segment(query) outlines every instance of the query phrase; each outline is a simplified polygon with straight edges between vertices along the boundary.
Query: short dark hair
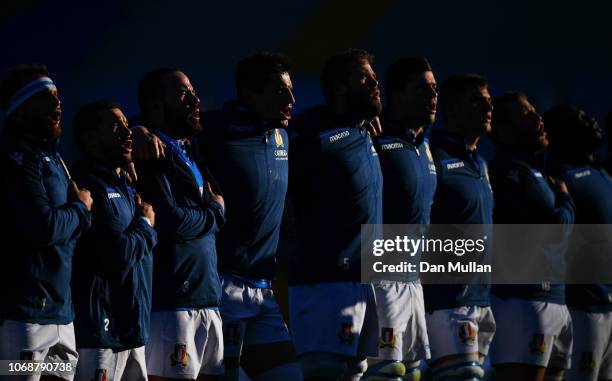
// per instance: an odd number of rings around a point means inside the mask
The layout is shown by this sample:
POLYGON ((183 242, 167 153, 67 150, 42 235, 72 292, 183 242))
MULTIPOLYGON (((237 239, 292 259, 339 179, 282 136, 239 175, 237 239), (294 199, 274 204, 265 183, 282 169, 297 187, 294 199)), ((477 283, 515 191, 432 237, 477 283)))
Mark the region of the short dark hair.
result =
POLYGON ((443 82, 440 88, 439 100, 440 104, 440 112, 443 118, 447 119, 449 105, 458 103, 464 95, 466 91, 475 86, 480 88, 488 86, 488 82, 486 78, 477 74, 473 74, 460 74, 451 76, 443 82))
POLYGON ((384 85, 387 98, 387 102, 390 102, 392 91, 403 88, 407 82, 411 79, 412 75, 429 71, 432 71, 430 64, 426 58, 422 57, 405 57, 393 62, 387 69, 385 74, 384 85))
POLYGON ((94 130, 99 126, 99 117, 101 112, 118 108, 120 109, 120 105, 115 102, 108 101, 102 100, 104 101, 97 101, 86 104, 78 109, 73 120, 73 135, 80 149, 83 150, 85 142, 84 138, 87 132, 94 130))
POLYGON ((139 84, 138 91, 138 102, 142 115, 149 108, 152 103, 160 99, 163 93, 163 80, 165 76, 171 73, 180 72, 180 70, 173 68, 162 68, 149 72, 144 75, 139 84))
POLYGON ((507 134, 506 128, 510 127, 507 124, 511 118, 511 114, 509 106, 511 102, 517 101, 521 98, 527 96, 523 93, 514 91, 507 92, 495 98, 493 102, 493 108, 495 111, 492 118, 492 127, 491 132, 489 135, 494 142, 498 144, 504 144, 504 138, 507 134))
POLYGON ((320 80, 323 94, 328 104, 333 98, 332 89, 333 84, 337 82, 346 82, 348 78, 350 65, 364 61, 371 65, 373 64, 374 56, 365 50, 357 49, 351 49, 332 56, 326 63, 323 68, 320 80))
POLYGON ((0 86, 0 106, 5 110, 11 98, 22 88, 28 83, 38 78, 48 76, 49 74, 46 66, 42 64, 19 64, 13 66, 7 70, 0 86))
POLYGON ((282 54, 269 52, 259 52, 239 61, 235 69, 235 82, 238 98, 242 100, 243 94, 243 90, 248 88, 251 89, 261 90, 269 80, 271 75, 286 73, 290 71, 290 64, 288 58, 282 54))

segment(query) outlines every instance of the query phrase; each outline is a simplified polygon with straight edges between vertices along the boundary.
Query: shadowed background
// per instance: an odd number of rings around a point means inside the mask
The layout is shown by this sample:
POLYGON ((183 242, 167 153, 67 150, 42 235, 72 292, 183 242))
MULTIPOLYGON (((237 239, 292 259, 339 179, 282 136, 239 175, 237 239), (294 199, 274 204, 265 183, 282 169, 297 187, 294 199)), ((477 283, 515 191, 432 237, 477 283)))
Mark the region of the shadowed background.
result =
POLYGON ((381 79, 388 64, 402 55, 423 55, 429 58, 439 81, 456 72, 475 72, 488 76, 493 97, 509 90, 525 91, 541 112, 560 100, 576 104, 601 120, 612 103, 612 34, 610 26, 610 6, 602 2, 586 0, 567 5, 550 1, 528 1, 496 2, 480 0, 451 2, 383 0, 366 2, 346 0, 238 1, 117 1, 68 3, 30 0, 0 4, 0 35, 2 39, 1 72, 15 63, 38 62, 47 64, 59 88, 63 106, 63 154, 73 160, 76 154, 71 135, 71 120, 77 107, 89 101, 105 98, 121 102, 128 117, 137 114, 136 89, 141 76, 147 71, 161 67, 177 67, 186 72, 198 90, 204 109, 217 108, 234 95, 233 68, 238 59, 260 50, 282 51, 292 58, 297 111, 322 101, 318 80, 319 69, 330 54, 351 47, 365 48, 376 55, 375 67, 381 79))

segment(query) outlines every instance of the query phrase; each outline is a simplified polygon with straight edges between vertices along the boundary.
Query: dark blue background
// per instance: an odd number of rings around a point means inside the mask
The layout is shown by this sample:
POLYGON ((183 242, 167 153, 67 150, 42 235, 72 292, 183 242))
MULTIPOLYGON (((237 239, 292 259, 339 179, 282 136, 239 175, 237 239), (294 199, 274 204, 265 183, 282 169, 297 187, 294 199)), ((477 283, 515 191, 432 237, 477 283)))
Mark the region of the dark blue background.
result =
POLYGON ((259 50, 283 51, 292 57, 295 69, 293 77, 298 111, 322 100, 318 84, 318 72, 327 56, 345 48, 358 47, 370 50, 376 57, 375 68, 381 77, 388 64, 401 55, 424 55, 430 59, 439 82, 452 73, 475 72, 488 76, 493 97, 511 89, 524 91, 541 112, 557 102, 569 102, 581 107, 601 120, 612 103, 612 40, 610 8, 605 1, 575 1, 566 4, 550 1, 425 1, 373 0, 366 2, 353 0, 239 1, 149 1, 61 2, 22 0, 0 4, 0 35, 2 40, 1 71, 16 63, 37 62, 47 64, 63 101, 64 154, 70 159, 75 158, 70 125, 75 109, 89 101, 106 98, 120 102, 128 116, 137 114, 136 87, 143 73, 158 67, 177 67, 186 72, 197 88, 205 109, 216 108, 233 95, 233 68, 238 59, 259 50))

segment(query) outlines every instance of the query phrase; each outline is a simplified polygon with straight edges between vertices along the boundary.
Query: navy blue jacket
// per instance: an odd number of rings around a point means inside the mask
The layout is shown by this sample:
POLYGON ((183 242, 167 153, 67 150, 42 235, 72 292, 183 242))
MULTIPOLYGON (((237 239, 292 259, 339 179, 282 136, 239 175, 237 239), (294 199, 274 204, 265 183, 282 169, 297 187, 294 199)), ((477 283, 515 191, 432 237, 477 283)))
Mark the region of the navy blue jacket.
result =
POLYGON ((382 224, 382 175, 378 158, 367 129, 333 119, 324 107, 317 107, 300 116, 292 126, 292 136, 290 154, 290 194, 294 204, 297 226, 297 250, 290 267, 290 284, 309 284, 329 282, 360 282, 360 240, 361 224, 382 224))
POLYGON ((437 182, 436 175, 436 169, 425 133, 416 138, 413 131, 382 120, 383 134, 374 140, 376 149, 379 155, 385 186, 383 192, 383 220, 385 224, 430 224, 431 210, 437 182))
MULTIPOLYGON (((166 158, 155 161, 137 162, 139 177, 137 188, 142 197, 153 206, 156 214, 156 229, 158 233, 158 245, 154 248, 153 299, 152 307, 154 311, 172 310, 187 308, 202 308, 219 306, 220 298, 220 282, 217 270, 217 261, 215 243, 215 234, 225 222, 224 211, 218 203, 206 200, 202 193, 195 177, 189 168, 170 147, 166 146, 166 158)), ((205 181, 212 181, 212 177, 206 169, 197 154, 196 142, 192 141, 186 148, 186 154, 197 165, 205 181)))
MULTIPOLYGON (((495 161, 493 176, 493 184, 495 199, 494 219, 496 224, 573 224, 575 216, 573 200, 569 194, 553 192, 544 174, 540 171, 536 158, 516 153, 505 153, 500 149, 495 161)), ((541 285, 494 285, 492 291, 495 295, 505 299, 511 297, 561 304, 565 304, 565 286, 561 284, 541 285)), ((562 249, 559 253, 562 257, 566 253, 562 249)), ((560 257, 559 265, 564 262, 564 258, 560 257)))
MULTIPOLYGON (((431 144, 438 177, 437 182, 437 187, 432 208, 431 224, 492 224, 493 209, 494 203, 485 160, 475 151, 469 151, 462 139, 447 131, 437 129, 432 131, 431 144)), ((489 297, 490 285, 484 284, 458 285, 442 285, 426 284, 424 287, 426 311, 430 311, 453 308, 461 306, 488 306, 490 302, 489 297)))
POLYGON ((151 304, 153 257, 152 250, 157 241, 157 233, 142 217, 136 215, 135 192, 124 174, 118 175, 113 169, 90 159, 84 159, 76 165, 75 176, 79 184, 90 190, 94 201, 92 210, 93 218, 91 227, 79 241, 74 261, 74 273, 72 282, 75 308, 75 331, 78 348, 111 348, 117 351, 138 347, 146 344, 148 339, 151 304))
POLYGON ((263 279, 270 280, 274 278, 277 261, 277 249, 288 181, 288 135, 284 129, 272 129, 259 120, 255 114, 233 102, 229 102, 222 111, 210 112, 203 115, 204 132, 198 136, 200 152, 223 193, 227 206, 225 216, 227 221, 223 228, 217 235, 217 246, 220 271, 234 274, 253 279, 263 279))
POLYGON ((5 135, 2 144, 0 171, 2 178, 2 215, 5 222, 3 229, 3 258, 0 273, 0 309, 2 318, 41 324, 69 324, 74 318, 70 288, 73 255, 77 238, 91 225, 91 215, 84 203, 77 200, 69 201, 68 196, 70 180, 54 144, 49 144, 31 139, 12 139, 5 135))
MULTIPOLYGON (((374 139, 375 147, 378 153, 384 181, 383 196, 383 223, 388 224, 412 224, 425 225, 430 224, 431 210, 437 182, 436 169, 427 139, 423 132, 417 139, 413 130, 401 127, 393 123, 383 120, 382 123, 383 131, 382 135, 374 139)), ((419 278, 418 273, 411 273, 403 279, 413 282, 419 278)), ((420 258, 420 251, 414 258, 415 264, 420 258)))
MULTIPOLYGON (((552 170, 565 181, 576 206, 576 224, 612 224, 612 180, 607 172, 599 166, 587 163, 579 164, 571 164, 562 162, 552 170)), ((612 284, 600 284, 598 285, 566 285, 566 299, 568 306, 592 312, 607 312, 612 311, 612 284)))

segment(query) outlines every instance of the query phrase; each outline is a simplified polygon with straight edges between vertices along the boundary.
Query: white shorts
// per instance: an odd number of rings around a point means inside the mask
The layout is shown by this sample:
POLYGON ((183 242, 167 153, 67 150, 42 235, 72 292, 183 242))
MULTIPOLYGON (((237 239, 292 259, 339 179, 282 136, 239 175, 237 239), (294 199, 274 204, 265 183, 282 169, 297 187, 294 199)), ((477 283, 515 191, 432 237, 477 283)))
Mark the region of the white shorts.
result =
POLYGON ((111 349, 83 348, 78 348, 79 359, 75 376, 75 381, 107 380, 108 381, 147 381, 147 376, 145 354, 145 347, 143 346, 137 348, 116 352, 111 349))
MULTIPOLYGON (((32 360, 50 362, 70 362, 71 371, 45 373, 67 380, 73 380, 78 357, 76 348, 73 324, 71 323, 65 325, 28 323, 11 320, 6 320, 0 323, 0 360, 32 360)), ((25 376, 20 378, 26 380, 36 380, 40 379, 40 374, 35 376, 25 376)), ((19 379, 15 377, 10 379, 19 379)))
POLYGON ((337 354, 355 357, 378 357, 377 343, 378 333, 378 326, 374 291, 372 284, 363 284, 351 282, 339 282, 337 283, 323 283, 310 286, 289 286, 289 309, 292 334, 298 355, 310 352, 320 352, 337 354))
POLYGON ((496 331, 496 325, 494 317, 490 307, 468 306, 462 306, 452 309, 437 310, 430 313, 426 313, 426 320, 431 351, 431 359, 436 360, 446 356, 461 354, 480 353, 486 356, 496 331))
POLYGON ((167 378, 196 379, 199 374, 210 375, 220 375, 224 373, 223 358, 223 345, 222 324, 219 311, 214 309, 195 309, 197 310, 152 312, 151 317, 150 339, 146 347, 146 361, 148 374, 167 378))
POLYGON ((565 380, 572 381, 578 380, 583 381, 607 380, 612 379, 612 312, 600 313, 593 313, 575 309, 570 309, 570 313, 573 321, 574 337, 574 346, 571 369, 565 373, 565 380))
POLYGON ((272 289, 254 288, 237 278, 224 273, 221 278, 222 290, 222 299, 220 311, 223 322, 223 332, 225 351, 225 357, 239 357, 243 346, 257 345, 278 342, 291 341, 290 336, 279 307, 274 297, 272 289))
POLYGON ((430 358, 430 351, 425 318, 423 291, 419 281, 413 282, 382 282, 374 285, 380 334, 378 339, 379 357, 386 360, 413 361, 430 358))
POLYGON ((492 307, 495 314, 498 330, 491 349, 491 364, 516 363, 563 369, 570 368, 572 345, 572 321, 566 305, 515 298, 510 298, 506 300, 492 296, 492 307))

